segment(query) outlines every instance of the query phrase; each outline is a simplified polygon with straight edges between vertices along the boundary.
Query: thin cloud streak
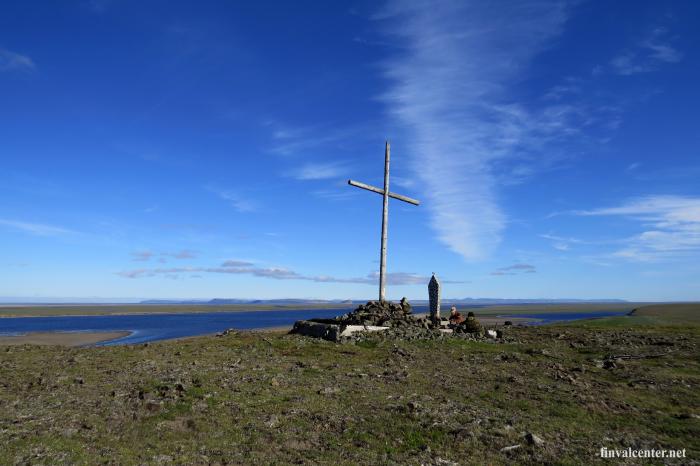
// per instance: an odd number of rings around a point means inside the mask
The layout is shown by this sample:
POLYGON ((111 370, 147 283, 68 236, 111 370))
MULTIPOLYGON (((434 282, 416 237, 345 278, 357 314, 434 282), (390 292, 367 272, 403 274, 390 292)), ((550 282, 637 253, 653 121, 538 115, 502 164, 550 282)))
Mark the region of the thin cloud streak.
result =
POLYGON ((206 187, 207 190, 214 193, 224 200, 230 203, 231 206, 240 213, 248 213, 257 211, 259 208, 259 204, 255 201, 243 197, 239 194, 233 191, 225 189, 221 189, 214 187, 206 187))
POLYGON ((301 181, 320 180, 339 178, 345 175, 347 170, 344 164, 337 162, 330 162, 328 163, 308 163, 290 173, 291 177, 301 181))
POLYGON ((653 30, 647 39, 643 41, 633 50, 628 50, 622 53, 611 60, 610 64, 614 72, 621 75, 630 75, 649 72, 656 70, 660 65, 665 63, 669 64, 676 63, 682 60, 683 54, 671 46, 667 37, 668 31, 664 28, 660 27, 653 30))
MULTIPOLYGON (((227 260, 218 267, 181 267, 159 268, 142 268, 123 271, 116 273, 125 278, 133 279, 160 276, 172 278, 181 274, 200 274, 204 273, 249 275, 261 278, 280 280, 300 280, 321 283, 335 283, 376 285, 378 281, 378 272, 369 273, 366 277, 359 277, 347 278, 324 275, 311 276, 302 274, 290 269, 278 267, 257 267, 250 262, 237 260, 227 260)), ((406 285, 427 284, 430 277, 404 272, 387 273, 387 284, 392 285, 406 285)), ((446 283, 465 283, 460 281, 442 280, 446 283)))
POLYGON ((347 144, 348 140, 356 139, 366 134, 369 128, 376 126, 375 122, 365 122, 361 124, 351 126, 335 127, 328 125, 319 125, 298 127, 282 126, 277 122, 271 121, 265 125, 272 127, 270 153, 281 156, 306 156, 321 149, 325 151, 336 151, 347 144))
POLYGON ((77 232, 64 228, 50 225, 7 219, 0 219, 0 226, 4 226, 15 230, 37 236, 57 236, 77 233, 77 232))
POLYGON ((133 252, 131 253, 133 262, 134 261, 143 262, 148 261, 155 255, 152 251, 144 250, 146 251, 139 251, 133 252))
POLYGON ((166 258, 181 259, 192 259, 197 257, 196 251, 186 250, 187 249, 176 252, 163 252, 157 253, 149 250, 137 251, 131 253, 132 259, 133 261, 146 262, 148 261, 156 256, 160 256, 160 262, 166 262, 166 258))
POLYGON ((581 216, 618 216, 638 221, 645 230, 634 236, 626 239, 626 246, 616 251, 612 256, 633 261, 655 261, 696 257, 700 252, 700 197, 664 195, 654 195, 630 200, 618 206, 573 212, 581 216))
POLYGON ((522 263, 517 263, 510 266, 504 267, 499 268, 489 274, 495 276, 513 275, 535 273, 537 272, 536 268, 534 265, 522 263))
POLYGON ((176 259, 189 259, 196 258, 198 254, 194 251, 190 250, 182 250, 180 251, 171 253, 165 252, 166 253, 161 253, 161 256, 165 256, 170 257, 176 259))
POLYGON ((30 71, 35 69, 36 67, 33 61, 30 57, 23 55, 1 48, 0 49, 0 71, 30 71))
POLYGON ((518 105, 505 103, 505 89, 518 75, 528 61, 545 46, 546 41, 558 34, 566 18, 565 4, 542 2, 530 5, 508 5, 509 15, 502 15, 502 8, 454 1, 438 2, 396 2, 391 3, 376 19, 387 20, 388 32, 397 38, 405 47, 396 58, 385 63, 385 74, 393 86, 383 97, 390 114, 407 130, 408 138, 406 146, 412 153, 413 169, 425 190, 424 194, 438 238, 452 250, 468 260, 484 258, 498 245, 507 220, 498 203, 498 181, 493 173, 494 165, 529 144, 536 144, 538 132, 562 132, 566 130, 565 120, 572 109, 561 106, 535 117, 518 105))

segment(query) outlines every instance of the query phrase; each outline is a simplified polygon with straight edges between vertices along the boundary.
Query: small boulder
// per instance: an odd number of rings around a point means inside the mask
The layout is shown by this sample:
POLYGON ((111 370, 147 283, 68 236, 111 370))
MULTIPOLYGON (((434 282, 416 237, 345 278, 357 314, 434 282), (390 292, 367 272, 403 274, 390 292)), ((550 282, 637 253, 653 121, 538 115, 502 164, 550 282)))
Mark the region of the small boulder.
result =
POLYGON ((613 369, 617 367, 616 363, 614 361, 610 360, 604 360, 602 366, 605 369, 613 369))
POLYGON ((532 433, 527 433, 525 436, 525 440, 531 445, 538 446, 538 447, 544 445, 544 440, 540 437, 532 433))
POLYGON ((155 412, 159 411, 161 408, 161 404, 153 401, 149 401, 145 403, 145 409, 150 412, 155 412))

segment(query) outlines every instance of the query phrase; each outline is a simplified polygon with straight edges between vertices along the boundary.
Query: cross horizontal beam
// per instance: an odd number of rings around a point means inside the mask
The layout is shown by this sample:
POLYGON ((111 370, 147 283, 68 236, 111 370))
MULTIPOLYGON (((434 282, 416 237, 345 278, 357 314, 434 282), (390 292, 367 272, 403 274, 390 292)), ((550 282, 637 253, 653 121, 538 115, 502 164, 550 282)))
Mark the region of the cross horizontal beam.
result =
MULTIPOLYGON (((348 180, 349 185, 364 189, 384 196, 384 190, 376 187, 359 182, 352 180, 348 180)), ((389 197, 403 201, 418 206, 420 203, 420 201, 413 199, 409 197, 390 192, 388 194, 389 197)))

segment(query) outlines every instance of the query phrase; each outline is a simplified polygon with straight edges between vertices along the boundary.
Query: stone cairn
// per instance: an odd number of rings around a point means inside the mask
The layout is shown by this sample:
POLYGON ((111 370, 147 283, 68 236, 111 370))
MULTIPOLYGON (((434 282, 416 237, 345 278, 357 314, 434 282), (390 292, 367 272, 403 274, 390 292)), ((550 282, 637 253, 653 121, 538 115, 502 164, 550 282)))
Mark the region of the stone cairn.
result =
POLYGON ((404 296, 399 305, 388 301, 370 301, 364 305, 359 305, 354 311, 335 318, 339 323, 347 325, 386 326, 414 325, 419 322, 412 314, 412 308, 404 296))
POLYGON ((441 320, 436 321, 429 315, 422 317, 413 316, 411 306, 404 297, 399 304, 386 301, 370 301, 351 312, 335 318, 334 321, 339 325, 356 325, 390 327, 382 331, 359 332, 340 338, 339 341, 346 342, 375 341, 402 340, 427 340, 447 338, 456 338, 476 340, 483 340, 487 339, 484 329, 475 318, 472 312, 463 323, 454 327, 452 332, 444 329, 445 322, 441 320))
POLYGON ((431 322, 429 318, 417 317, 412 314, 412 307, 404 297, 399 304, 388 301, 371 301, 358 307, 350 313, 335 318, 339 325, 355 325, 389 327, 388 329, 380 331, 357 332, 349 336, 343 337, 341 341, 348 342, 356 342, 370 340, 378 341, 399 339, 404 340, 429 339, 442 338, 442 333, 431 322))
POLYGON ((440 318, 440 284, 434 274, 429 283, 430 313, 424 317, 417 317, 412 314, 412 307, 404 296, 398 304, 387 301, 370 301, 357 307, 353 311, 331 319, 313 319, 296 322, 291 332, 339 342, 379 341, 392 340, 425 340, 447 338, 456 338, 480 340, 488 338, 485 331, 471 311, 465 321, 455 326, 449 326, 446 318, 440 318), (351 326, 366 327, 348 332, 343 331, 351 326))

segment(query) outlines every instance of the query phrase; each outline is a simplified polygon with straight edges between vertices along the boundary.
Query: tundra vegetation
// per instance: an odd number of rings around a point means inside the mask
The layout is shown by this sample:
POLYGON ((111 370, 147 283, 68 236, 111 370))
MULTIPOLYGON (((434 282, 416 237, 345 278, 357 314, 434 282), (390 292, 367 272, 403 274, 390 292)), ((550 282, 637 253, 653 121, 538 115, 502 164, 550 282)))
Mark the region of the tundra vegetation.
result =
POLYGON ((0 464, 251 464, 473 464, 548 463, 571 464, 606 462, 598 456, 601 446, 610 449, 686 449, 686 462, 700 459, 700 323, 696 307, 639 308, 630 316, 537 327, 503 327, 504 341, 493 342, 448 338, 414 341, 370 339, 353 344, 340 344, 277 332, 228 332, 224 335, 129 346, 74 348, 23 345, 0 347, 0 464))

